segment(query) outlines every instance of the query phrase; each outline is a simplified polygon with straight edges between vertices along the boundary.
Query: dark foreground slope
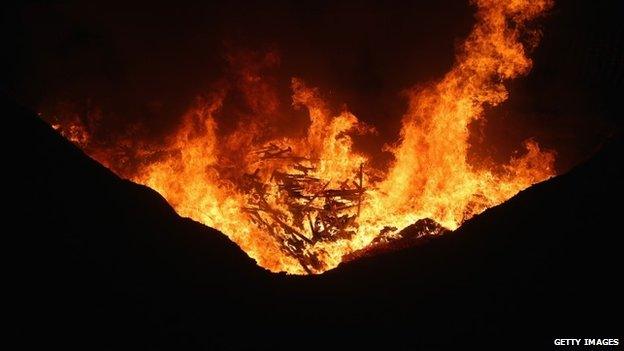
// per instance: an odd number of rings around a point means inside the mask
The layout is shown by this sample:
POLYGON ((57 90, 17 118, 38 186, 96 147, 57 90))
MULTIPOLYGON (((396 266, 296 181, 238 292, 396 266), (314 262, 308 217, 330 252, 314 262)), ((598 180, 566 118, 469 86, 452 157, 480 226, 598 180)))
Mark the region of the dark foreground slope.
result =
POLYGON ((622 142, 612 140, 593 159, 567 174, 528 189, 501 206, 488 210, 453 233, 414 248, 350 262, 318 277, 296 277, 268 273, 260 268, 221 233, 176 215, 157 192, 118 178, 64 140, 31 113, 5 101, 0 112, 18 140, 10 154, 16 158, 14 175, 18 177, 11 200, 10 228, 4 234, 18 239, 12 269, 20 297, 14 301, 19 313, 14 320, 22 346, 41 345, 66 349, 137 349, 234 348, 263 349, 340 348, 404 346, 409 349, 461 348, 552 349, 554 338, 621 337, 622 289, 618 283, 621 274, 622 142))

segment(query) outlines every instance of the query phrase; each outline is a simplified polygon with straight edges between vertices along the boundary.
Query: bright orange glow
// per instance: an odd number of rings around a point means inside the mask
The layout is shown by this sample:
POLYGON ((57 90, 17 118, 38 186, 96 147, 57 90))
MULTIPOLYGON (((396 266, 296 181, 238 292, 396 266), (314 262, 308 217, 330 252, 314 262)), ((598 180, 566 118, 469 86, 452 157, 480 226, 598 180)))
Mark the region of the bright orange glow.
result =
MULTIPOLYGON (((124 176, 154 189, 164 196, 180 215, 189 217, 225 233, 264 268, 296 274, 319 273, 337 266, 347 254, 365 247, 383 231, 404 228, 420 219, 429 218, 449 229, 455 229, 464 221, 492 206, 502 203, 523 189, 554 175, 554 152, 541 150, 534 140, 525 141, 525 154, 499 166, 469 164, 467 157, 469 148, 469 124, 482 117, 484 107, 497 105, 506 100, 508 95, 504 81, 529 72, 532 65, 519 38, 526 33, 525 24, 551 6, 551 0, 477 0, 476 24, 460 49, 453 68, 438 81, 425 87, 414 88, 408 92, 409 107, 402 119, 400 138, 389 149, 395 159, 387 170, 374 169, 370 162, 374 156, 355 153, 352 148, 352 135, 371 132, 372 128, 363 124, 351 112, 332 114, 318 91, 295 77, 291 83, 293 107, 307 112, 309 121, 305 135, 297 137, 280 135, 270 128, 278 109, 277 95, 247 62, 233 62, 241 68, 237 79, 253 114, 228 133, 221 132, 215 114, 221 111, 227 92, 223 87, 200 100, 184 117, 181 126, 156 150, 139 150, 139 154, 151 155, 130 171, 119 160, 113 152, 89 147, 88 135, 74 120, 54 126, 99 161, 124 176)), ((263 64, 273 64, 278 58, 270 53, 263 64)))

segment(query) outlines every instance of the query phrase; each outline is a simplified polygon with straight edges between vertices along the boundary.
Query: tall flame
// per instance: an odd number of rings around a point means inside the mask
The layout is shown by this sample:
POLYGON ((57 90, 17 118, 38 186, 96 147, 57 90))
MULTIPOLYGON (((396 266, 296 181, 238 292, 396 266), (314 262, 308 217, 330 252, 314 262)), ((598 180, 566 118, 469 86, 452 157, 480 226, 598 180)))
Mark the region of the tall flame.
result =
MULTIPOLYGON (((551 0, 477 0, 476 24, 460 49, 453 67, 439 82, 408 90, 409 107, 402 120, 400 139, 388 149, 395 158, 387 170, 373 169, 370 156, 352 150, 352 135, 371 132, 372 128, 362 123, 347 110, 333 116, 318 91, 295 77, 291 83, 293 107, 306 112, 309 120, 305 136, 279 136, 271 126, 278 111, 277 95, 255 69, 244 69, 253 63, 229 59, 241 68, 237 80, 252 112, 230 132, 221 132, 215 116, 222 108, 228 89, 223 86, 201 100, 183 117, 181 127, 159 148, 135 147, 140 155, 151 155, 137 161, 139 166, 130 170, 120 163, 113 152, 89 144, 88 133, 75 123, 66 122, 55 126, 94 157, 126 177, 151 187, 163 195, 179 213, 221 230, 262 266, 272 271, 284 271, 297 274, 322 272, 337 266, 345 255, 365 247, 389 227, 404 228, 420 219, 429 218, 449 229, 455 229, 464 221, 490 207, 501 203, 523 189, 553 175, 554 153, 541 150, 536 142, 528 139, 524 145, 526 153, 500 166, 472 165, 468 160, 470 124, 481 118, 486 106, 495 106, 506 100, 508 95, 504 82, 530 71, 531 62, 520 39, 528 34, 525 24, 551 7, 551 0)), ((270 53, 259 64, 273 65, 279 59, 270 53)))

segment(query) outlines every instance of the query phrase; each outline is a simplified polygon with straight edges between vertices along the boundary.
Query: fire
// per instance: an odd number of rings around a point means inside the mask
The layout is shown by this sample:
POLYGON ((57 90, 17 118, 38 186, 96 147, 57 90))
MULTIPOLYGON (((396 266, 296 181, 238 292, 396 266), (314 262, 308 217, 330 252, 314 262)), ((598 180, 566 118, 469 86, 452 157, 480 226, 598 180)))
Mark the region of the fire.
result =
POLYGON ((402 119, 400 139, 386 149, 394 156, 389 169, 374 169, 371 156, 353 151, 353 135, 375 132, 350 112, 332 113, 318 91, 295 77, 291 81, 292 107, 308 114, 306 132, 302 135, 282 135, 274 125, 288 120, 279 119, 279 102, 271 83, 260 74, 258 67, 276 65, 280 59, 272 53, 252 62, 229 57, 237 73, 234 83, 242 93, 251 113, 229 132, 222 131, 216 115, 222 111, 229 87, 225 84, 218 85, 213 93, 200 99, 183 118, 179 129, 158 147, 124 141, 133 151, 134 167, 127 167, 116 150, 91 143, 87 128, 71 119, 54 126, 98 160, 123 176, 150 187, 162 194, 178 213, 222 231, 263 267, 275 272, 282 271, 295 274, 319 273, 338 266, 344 256, 367 246, 382 233, 395 232, 428 217, 447 229, 455 229, 464 221, 492 206, 502 203, 523 189, 554 175, 554 152, 541 150, 535 141, 527 140, 524 145, 526 152, 503 165, 471 164, 468 160, 470 124, 481 118, 486 107, 498 105, 508 98, 505 81, 527 73, 532 67, 521 38, 535 38, 525 25, 553 5, 550 0, 477 0, 476 24, 460 49, 453 68, 437 82, 408 90, 409 107, 402 119))

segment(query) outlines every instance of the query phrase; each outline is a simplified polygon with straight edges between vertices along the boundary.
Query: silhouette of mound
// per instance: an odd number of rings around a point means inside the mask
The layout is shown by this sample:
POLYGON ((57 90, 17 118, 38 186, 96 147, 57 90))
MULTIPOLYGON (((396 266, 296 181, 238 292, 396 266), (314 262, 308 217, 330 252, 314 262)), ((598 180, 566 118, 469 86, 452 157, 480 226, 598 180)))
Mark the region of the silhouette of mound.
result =
POLYGON ((20 297, 14 301, 19 313, 11 322, 17 327, 21 346, 72 349, 338 349, 373 348, 442 349, 551 349, 555 338, 616 337, 621 333, 621 262, 622 140, 612 140, 587 162, 566 174, 529 188, 507 202, 472 219, 456 231, 427 239, 426 243, 397 251, 350 261, 322 275, 304 277, 270 273, 259 267, 221 233, 177 215, 156 191, 119 178, 70 144, 32 113, 4 99, 1 110, 9 132, 17 139, 9 151, 15 162, 10 172, 18 179, 6 185, 18 196, 8 201, 11 213, 5 235, 18 240, 12 267, 20 297))

